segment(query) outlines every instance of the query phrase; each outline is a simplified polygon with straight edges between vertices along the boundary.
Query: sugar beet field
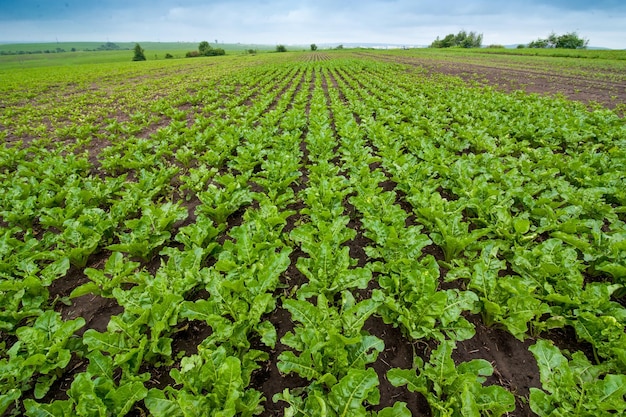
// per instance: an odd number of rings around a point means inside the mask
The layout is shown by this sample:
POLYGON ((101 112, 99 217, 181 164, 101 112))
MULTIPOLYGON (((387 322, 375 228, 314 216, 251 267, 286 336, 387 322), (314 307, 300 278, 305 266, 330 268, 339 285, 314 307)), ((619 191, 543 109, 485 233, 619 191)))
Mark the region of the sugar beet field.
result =
POLYGON ((626 411, 626 124, 622 114, 626 82, 623 69, 599 72, 595 67, 552 67, 545 56, 533 71, 533 57, 518 57, 513 70, 498 57, 484 59, 481 73, 471 58, 421 57, 415 52, 338 51, 18 69, 0 72, 0 414, 36 416, 455 416, 617 416, 626 411), (600 105, 553 95, 560 79, 574 95, 589 92, 600 105), (550 86, 546 95, 527 94, 542 76, 550 86))

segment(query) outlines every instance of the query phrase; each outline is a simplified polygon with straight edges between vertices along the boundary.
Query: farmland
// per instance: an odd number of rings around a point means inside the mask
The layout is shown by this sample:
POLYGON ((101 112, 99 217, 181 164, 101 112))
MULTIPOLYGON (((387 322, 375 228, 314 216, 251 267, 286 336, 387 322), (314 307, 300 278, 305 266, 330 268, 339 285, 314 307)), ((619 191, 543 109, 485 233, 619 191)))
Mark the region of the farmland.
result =
POLYGON ((0 68, 0 382, 0 415, 69 416, 282 416, 611 416, 626 412, 626 124, 622 115, 626 96, 623 60, 440 53, 413 51, 332 51, 25 68, 0 68))

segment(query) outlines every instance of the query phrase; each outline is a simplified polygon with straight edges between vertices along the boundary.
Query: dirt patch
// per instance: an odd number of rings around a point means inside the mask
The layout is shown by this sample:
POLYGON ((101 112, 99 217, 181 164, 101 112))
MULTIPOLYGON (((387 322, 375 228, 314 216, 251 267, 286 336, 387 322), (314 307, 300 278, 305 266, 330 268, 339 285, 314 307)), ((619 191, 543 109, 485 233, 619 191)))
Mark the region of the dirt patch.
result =
POLYGON ((485 385, 498 385, 504 387, 515 395, 516 401, 516 409, 507 415, 512 417, 516 416, 520 417, 534 415, 531 411, 528 403, 529 389, 533 387, 540 388, 539 371, 535 360, 528 347, 535 343, 531 338, 522 342, 513 337, 510 333, 496 327, 486 327, 478 315, 472 315, 467 318, 475 326, 476 332, 475 336, 471 339, 457 343, 457 348, 452 355, 453 359, 457 364, 475 359, 484 359, 491 363, 494 369, 493 375, 487 379, 485 385))
MULTIPOLYGON (((265 417, 284 416, 284 411, 288 404, 282 401, 275 403, 272 398, 276 394, 281 392, 286 388, 292 389, 299 387, 305 387, 310 384, 307 380, 294 374, 283 375, 277 368, 278 356, 288 348, 279 342, 274 349, 270 349, 262 345, 252 346, 253 348, 265 351, 269 354, 269 359, 263 363, 261 368, 253 372, 251 380, 251 386, 256 388, 263 394, 266 399, 264 406, 265 410, 260 416, 265 417)), ((273 312, 268 315, 267 319, 275 326, 279 340, 288 332, 293 331, 294 327, 290 313, 279 305, 273 312)))
POLYGON ((386 61, 396 62, 419 68, 429 73, 439 73, 459 77, 468 82, 489 85, 508 93, 519 90, 531 93, 550 95, 562 95, 571 100, 579 101, 586 104, 597 103, 612 109, 618 105, 626 103, 626 80, 607 79, 610 74, 605 77, 598 76, 597 72, 589 72, 588 74, 574 75, 554 70, 542 69, 537 62, 531 67, 516 67, 495 61, 491 61, 489 66, 460 58, 441 60, 418 57, 394 57, 377 54, 363 54, 370 58, 386 61))
POLYGON ((380 404, 374 407, 374 411, 378 411, 397 402, 405 402, 413 416, 431 416, 430 408, 424 396, 419 393, 411 393, 405 386, 395 387, 389 381, 386 375, 389 370, 394 368, 409 369, 413 368, 413 358, 415 354, 426 360, 434 347, 423 342, 411 342, 403 336, 400 329, 384 323, 381 317, 370 316, 363 327, 369 333, 383 340, 385 347, 371 367, 376 371, 379 380, 380 404))
POLYGON ((437 71, 447 74, 458 76, 468 81, 478 81, 495 87, 506 92, 521 90, 531 93, 554 95, 561 94, 570 99, 588 104, 593 103, 600 103, 609 108, 614 108, 617 104, 626 102, 626 82, 622 83, 583 77, 574 77, 553 73, 528 70, 521 70, 506 68, 497 68, 473 64, 443 64, 437 66, 437 71))

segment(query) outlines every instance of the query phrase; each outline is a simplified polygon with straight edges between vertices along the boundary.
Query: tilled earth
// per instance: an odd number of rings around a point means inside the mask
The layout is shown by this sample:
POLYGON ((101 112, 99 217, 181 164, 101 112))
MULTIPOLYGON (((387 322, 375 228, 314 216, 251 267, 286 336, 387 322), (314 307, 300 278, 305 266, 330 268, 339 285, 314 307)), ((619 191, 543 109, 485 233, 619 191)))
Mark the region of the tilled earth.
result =
POLYGON ((420 57, 398 57, 364 53, 370 58, 396 62, 425 69, 431 73, 440 73, 453 76, 457 76, 468 82, 490 85, 502 91, 510 93, 517 90, 544 95, 561 95, 571 100, 579 101, 586 104, 596 104, 613 109, 620 105, 626 105, 626 79, 624 75, 610 70, 599 70, 593 73, 580 71, 558 71, 553 68, 543 68, 540 63, 529 65, 518 65, 495 61, 484 62, 478 61, 473 62, 465 59, 443 60, 427 59, 420 57))

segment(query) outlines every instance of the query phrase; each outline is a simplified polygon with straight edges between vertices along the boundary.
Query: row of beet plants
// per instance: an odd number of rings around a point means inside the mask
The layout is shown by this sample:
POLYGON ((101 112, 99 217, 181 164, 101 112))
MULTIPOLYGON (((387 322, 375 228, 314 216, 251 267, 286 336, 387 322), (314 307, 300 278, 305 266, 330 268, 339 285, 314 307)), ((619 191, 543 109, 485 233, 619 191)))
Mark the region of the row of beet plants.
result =
MULTIPOLYGON (((338 131, 341 141, 339 152, 357 194, 349 199, 359 213, 365 237, 373 243, 364 249, 371 261, 369 266, 377 275, 379 289, 373 290, 372 299, 381 301, 378 312, 386 324, 399 326, 409 340, 434 339, 440 343, 426 364, 416 355, 413 369, 391 369, 386 376, 393 385, 406 385, 411 391, 421 393, 427 400, 435 416, 472 409, 479 413, 489 412, 493 415, 501 415, 514 409, 514 396, 502 387, 482 385, 486 377, 493 373, 493 367, 485 360, 475 360, 455 366, 451 356, 457 342, 474 336, 473 326, 461 315, 466 312, 479 312, 478 297, 474 292, 455 289, 440 290, 440 269, 432 255, 424 255, 422 250, 433 242, 422 231, 422 225, 407 225, 409 214, 395 202, 398 197, 395 191, 385 191, 380 185, 388 179, 379 167, 369 168, 381 159, 375 156, 366 136, 366 130, 358 125, 349 107, 344 104, 336 91, 330 91, 331 105, 337 125, 342 127, 338 131)), ((343 92, 349 93, 349 87, 336 75, 343 92)))
MULTIPOLYGON (((572 326, 580 339, 593 343, 596 363, 593 378, 583 381, 565 376, 569 388, 557 389, 546 382, 545 391, 533 390, 530 407, 543 416, 555 409, 568 410, 584 399, 588 410, 604 409, 593 392, 603 392, 612 400, 607 409, 622 410, 615 400, 621 395, 610 387, 624 378, 624 308, 611 298, 623 293, 623 279, 618 265, 623 258, 622 246, 624 223, 620 216, 623 199, 621 188, 623 181, 614 175, 621 163, 617 149, 611 155, 598 153, 598 149, 619 140, 620 122, 609 112, 590 113, 563 102, 516 96, 507 96, 491 92, 480 94, 464 88, 448 88, 444 94, 441 82, 423 81, 417 90, 408 79, 392 78, 371 67, 372 76, 363 78, 351 87, 358 98, 376 110, 375 118, 366 113, 360 114, 372 141, 377 147, 384 166, 412 205, 417 221, 426 226, 432 240, 444 249, 448 280, 461 279, 480 297, 482 314, 487 323, 499 323, 520 339, 557 327, 572 326), (492 128, 503 107, 519 108, 518 114, 536 114, 531 137, 517 120, 492 128), (582 138, 573 132, 582 120, 594 141, 577 143, 582 138), (584 282, 584 274, 601 277, 603 271, 614 279, 603 282, 584 282), (554 117, 562 117, 562 123, 573 130, 550 131, 554 117), (434 115, 426 109, 431 107, 448 110, 434 115), (407 103, 413 103, 414 112, 407 112, 407 103), (584 183, 579 180, 584 175, 590 179, 584 183)), ((556 349, 543 341, 532 348, 544 376, 555 370, 541 357, 556 349)), ((584 358, 577 354, 572 360, 579 361, 584 358)), ((355 104, 355 112, 364 107, 355 104)))
MULTIPOLYGON (((305 140, 308 156, 308 187, 299 193, 305 206, 300 212, 306 220, 289 234, 306 256, 298 258, 296 266, 308 280, 294 291, 295 298, 289 297, 283 299, 282 306, 290 312, 295 328, 280 340, 289 349, 279 355, 278 368, 283 374, 294 373, 311 382, 306 387, 287 389, 275 396, 274 401, 287 401, 286 415, 297 416, 328 415, 365 415, 367 405, 377 404, 379 400, 378 378, 374 370, 366 365, 373 363, 384 348, 383 341, 363 330, 364 321, 376 311, 379 302, 369 298, 358 302, 353 291, 366 288, 371 279, 371 271, 355 266, 356 260, 351 258, 346 243, 355 237, 355 231, 347 226, 350 219, 345 213, 344 200, 351 191, 349 182, 332 162, 337 144, 332 127, 328 108, 322 86, 322 71, 316 69, 308 119, 308 130, 305 140)), ((406 409, 388 407, 377 415, 406 415, 406 409)))

